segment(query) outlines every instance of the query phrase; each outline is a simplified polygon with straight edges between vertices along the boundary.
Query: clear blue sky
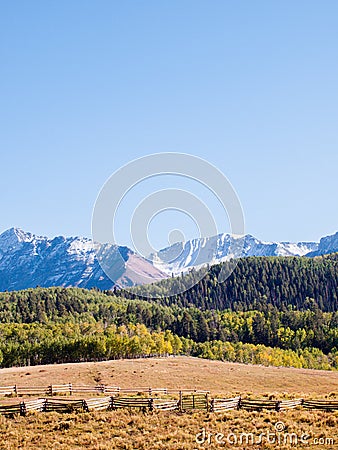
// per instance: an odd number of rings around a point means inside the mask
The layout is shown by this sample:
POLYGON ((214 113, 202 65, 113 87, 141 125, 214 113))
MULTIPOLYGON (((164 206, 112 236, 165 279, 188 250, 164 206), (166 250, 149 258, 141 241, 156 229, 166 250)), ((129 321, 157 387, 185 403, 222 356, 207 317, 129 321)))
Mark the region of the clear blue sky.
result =
POLYGON ((92 208, 100 187, 111 173, 132 159, 154 152, 187 152, 207 159, 225 173, 237 191, 244 209, 247 232, 265 240, 314 240, 338 230, 338 210, 336 202, 338 181, 338 1, 206 1, 190 0, 154 1, 33 1, 2 2, 0 17, 0 42, 1 64, 0 76, 1 214, 1 231, 14 226, 42 235, 90 235, 92 208))

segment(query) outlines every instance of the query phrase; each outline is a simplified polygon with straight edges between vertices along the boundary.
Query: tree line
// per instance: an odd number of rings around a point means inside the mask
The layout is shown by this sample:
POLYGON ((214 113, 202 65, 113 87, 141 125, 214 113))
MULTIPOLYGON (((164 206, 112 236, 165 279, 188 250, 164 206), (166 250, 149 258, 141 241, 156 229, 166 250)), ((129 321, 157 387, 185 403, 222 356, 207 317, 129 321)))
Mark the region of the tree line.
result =
POLYGON ((196 342, 205 342, 215 340, 263 345, 296 351, 308 348, 317 348, 327 354, 338 349, 338 312, 324 312, 319 309, 316 300, 308 298, 305 303, 306 309, 299 311, 289 306, 281 311, 276 307, 268 303, 258 310, 243 311, 223 310, 202 310, 194 306, 181 307, 177 305, 165 306, 159 303, 137 299, 129 300, 93 290, 89 291, 75 288, 39 288, 0 294, 0 322, 27 323, 54 321, 69 316, 80 322, 93 319, 106 325, 142 324, 151 330, 170 330, 173 334, 190 339, 196 342))
POLYGON ((18 324, 8 323, 0 325, 0 367, 72 362, 95 361, 112 359, 172 355, 188 355, 211 359, 256 364, 332 370, 338 368, 338 352, 326 355, 318 349, 308 349, 295 351, 269 347, 261 345, 225 342, 219 340, 197 343, 190 339, 175 335, 170 331, 150 331, 144 324, 112 325, 106 327, 103 322, 89 321, 78 322, 69 319, 56 322, 18 324))
MULTIPOLYGON (((300 312, 290 307, 280 311, 270 303, 260 310, 243 311, 221 310, 202 310, 194 306, 183 307, 173 304, 167 307, 159 302, 151 302, 138 299, 130 300, 94 290, 88 290, 73 288, 39 288, 0 294, 0 335, 2 342, 3 365, 8 366, 28 362, 32 364, 76 360, 77 356, 81 359, 126 357, 134 354, 129 345, 125 344, 122 352, 111 351, 110 341, 105 342, 104 349, 95 357, 91 349, 106 340, 108 331, 117 330, 127 325, 131 329, 142 325, 150 333, 169 333, 182 343, 181 351, 195 356, 208 355, 217 355, 220 359, 231 358, 235 351, 235 360, 241 361, 242 347, 252 353, 255 347, 260 355, 266 354, 266 348, 274 348, 273 355, 281 351, 286 365, 284 356, 288 354, 293 355, 294 365, 317 365, 307 356, 306 361, 296 359, 302 355, 311 355, 317 351, 329 359, 324 363, 329 367, 335 367, 335 358, 338 346, 338 312, 322 312, 314 299, 307 299, 307 309, 300 312), (231 345, 234 351, 222 354, 215 350, 220 345, 224 349, 231 345), (67 336, 65 322, 72 332, 67 336), (33 334, 25 335, 26 331, 33 334), (186 342, 190 343, 188 348, 186 342)), ((137 355, 150 355, 152 350, 143 351, 136 351, 137 355)), ((275 356, 270 358, 272 364, 280 364, 275 356)), ((254 358, 245 356, 245 362, 253 362, 254 358)), ((156 349, 155 354, 161 354, 163 349, 156 349)))

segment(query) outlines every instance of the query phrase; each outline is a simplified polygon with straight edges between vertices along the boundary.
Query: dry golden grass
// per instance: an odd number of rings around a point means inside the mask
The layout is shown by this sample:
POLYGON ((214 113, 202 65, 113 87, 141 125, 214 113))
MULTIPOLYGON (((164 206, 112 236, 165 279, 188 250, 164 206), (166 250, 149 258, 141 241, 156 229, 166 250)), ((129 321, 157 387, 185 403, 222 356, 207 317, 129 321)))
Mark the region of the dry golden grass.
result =
MULTIPOLYGON (((251 449, 290 449, 294 448, 309 449, 338 449, 338 413, 298 409, 284 412, 250 412, 242 410, 223 413, 195 412, 191 413, 159 412, 146 414, 122 410, 116 411, 64 414, 52 413, 34 413, 24 417, 8 418, 0 417, 0 450, 59 449, 84 449, 107 450, 117 449, 182 450, 232 448, 244 450, 251 449), (274 432, 274 424, 281 420, 286 426, 286 432, 296 433, 299 439, 305 433, 309 435, 308 444, 298 445, 267 443, 264 439, 262 444, 252 445, 240 442, 240 433, 253 433, 254 439, 258 439, 260 433, 274 432), (210 443, 198 444, 195 436, 203 429, 212 434, 210 443), (314 445, 314 438, 333 439, 333 443, 314 445), (234 433, 238 440, 237 446, 227 442, 228 433, 234 433), (216 433, 224 434, 222 446, 216 442, 216 433)), ((276 398, 300 396, 316 398, 337 397, 338 389, 338 373, 334 372, 253 366, 182 357, 170 358, 127 360, 94 363, 68 364, 5 369, 0 370, 0 385, 44 385, 71 382, 75 384, 91 384, 102 383, 124 387, 156 387, 209 389, 212 395, 250 394, 255 397, 269 395, 276 398)))
POLYGON ((227 413, 209 414, 200 412, 188 414, 158 412, 149 414, 135 413, 120 410, 111 412, 70 414, 33 414, 24 418, 8 419, 0 418, 0 450, 63 449, 80 449, 103 450, 121 449, 130 450, 134 449, 155 450, 183 450, 229 448, 247 449, 251 448, 262 449, 289 449, 294 448, 311 449, 315 448, 334 449, 338 447, 338 413, 313 412, 297 410, 282 413, 268 412, 231 411, 227 413), (261 445, 250 446, 244 438, 241 445, 240 437, 242 433, 253 433, 255 443, 261 433, 275 433, 274 423, 281 421, 285 424, 285 432, 296 433, 299 440, 304 433, 310 436, 307 441, 309 445, 290 445, 288 440, 284 446, 284 433, 280 445, 275 443, 268 444, 263 437, 261 445), (202 444, 196 443, 196 436, 204 428, 211 436, 211 444, 207 441, 202 444), (314 438, 334 439, 325 445, 314 446, 314 438), (224 445, 220 445, 216 440, 216 433, 222 433, 224 445), (232 444, 237 438, 237 445, 232 444))
POLYGON ((177 389, 184 388, 208 389, 213 394, 253 393, 255 395, 261 395, 265 393, 288 394, 298 394, 322 396, 334 392, 338 394, 338 372, 321 371, 317 370, 269 367, 205 360, 197 358, 181 357, 123 360, 88 363, 66 364, 0 369, 0 386, 10 385, 33 386, 68 383, 93 385, 101 383, 128 388, 133 387, 153 387, 177 389))

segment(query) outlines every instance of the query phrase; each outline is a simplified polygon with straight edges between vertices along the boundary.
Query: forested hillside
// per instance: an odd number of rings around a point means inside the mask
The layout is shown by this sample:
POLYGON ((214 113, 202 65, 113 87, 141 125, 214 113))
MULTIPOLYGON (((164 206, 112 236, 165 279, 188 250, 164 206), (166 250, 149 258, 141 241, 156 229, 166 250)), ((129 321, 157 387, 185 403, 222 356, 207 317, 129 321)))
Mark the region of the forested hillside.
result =
MULTIPOLYGON (((221 266, 212 267, 208 275, 190 290, 176 297, 153 300, 143 300, 125 292, 103 292, 73 288, 39 288, 0 294, 0 361, 2 366, 90 360, 182 353, 216 359, 272 365, 334 369, 338 367, 337 255, 310 260, 305 258, 256 258, 241 260, 232 277, 222 284, 217 284, 217 276, 221 266), (123 294, 134 298, 126 299, 123 294)), ((164 282, 185 283, 184 278, 180 277, 164 282)), ((163 289, 161 284, 148 289, 163 289)), ((194 272, 187 277, 195 276, 194 272)))
MULTIPOLYGON (((338 311, 338 253, 315 258, 299 257, 253 257, 240 259, 232 275, 223 283, 218 283, 217 278, 222 266, 221 264, 212 266, 205 277, 190 289, 174 297, 165 299, 165 304, 175 304, 181 306, 193 305, 203 309, 216 309, 220 310, 229 309, 236 311, 245 311, 254 309, 265 310, 269 304, 281 310, 291 309, 306 310, 314 304, 322 311, 331 312, 338 311)), ((167 279, 153 285, 148 285, 149 295, 154 294, 158 296, 167 291, 167 286, 174 283, 177 287, 177 291, 184 291, 184 286, 194 285, 190 280, 199 278, 197 273, 193 270, 182 278, 167 279)), ((122 291, 120 295, 136 298, 128 292, 122 291)), ((138 289, 134 288, 137 295, 138 289)))

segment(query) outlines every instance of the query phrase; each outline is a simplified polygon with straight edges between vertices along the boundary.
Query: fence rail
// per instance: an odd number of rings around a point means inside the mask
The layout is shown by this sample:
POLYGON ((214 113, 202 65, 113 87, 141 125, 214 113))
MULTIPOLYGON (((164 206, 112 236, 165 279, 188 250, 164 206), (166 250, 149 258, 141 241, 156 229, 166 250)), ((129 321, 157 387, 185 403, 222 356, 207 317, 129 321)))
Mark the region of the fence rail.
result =
POLYGON ((71 383, 59 384, 44 386, 6 386, 0 387, 0 396, 29 396, 33 395, 50 396, 62 394, 68 395, 85 393, 100 394, 110 394, 114 395, 127 394, 145 394, 151 396, 155 394, 172 395, 178 395, 180 392, 188 394, 196 393, 197 394, 207 394, 209 391, 194 389, 175 389, 161 388, 143 387, 123 388, 116 386, 111 386, 102 384, 96 385, 75 385, 71 383))
POLYGON ((22 386, 14 386, 12 393, 6 395, 16 395, 20 396, 27 395, 49 395, 50 391, 50 387, 49 386, 45 387, 41 386, 28 386, 30 387, 22 386))
POLYGON ((24 414, 22 403, 17 404, 3 406, 0 406, 0 415, 11 416, 19 414, 22 415, 24 414))
POLYGON ((96 398, 92 398, 84 400, 84 411, 101 410, 106 410, 111 409, 112 405, 112 398, 110 397, 100 397, 96 398))
POLYGON ((162 411, 174 411, 203 410, 217 413, 235 409, 254 410, 268 410, 283 411, 300 407, 307 409, 316 409, 326 411, 338 411, 338 400, 325 400, 297 399, 279 400, 263 398, 259 399, 245 398, 238 396, 231 398, 209 398, 209 391, 192 389, 177 390, 164 388, 121 388, 116 386, 98 385, 93 386, 85 385, 76 385, 69 384, 51 385, 46 387, 36 386, 6 386, 0 387, 0 395, 5 396, 13 395, 17 396, 26 395, 40 395, 44 397, 6 405, 0 405, 0 415, 13 416, 18 414, 23 415, 32 411, 43 412, 55 411, 60 412, 114 410, 124 408, 131 408, 140 410, 145 412, 157 410, 162 411), (99 396, 83 399, 75 399, 67 395, 80 394, 106 394, 99 396), (67 397, 59 398, 52 397, 65 394, 67 397), (156 397, 160 394, 168 396, 166 398, 156 397), (124 397, 123 394, 130 394, 124 397), (175 394, 177 398, 173 398, 175 394))
POLYGON ((295 399, 293 400, 285 400, 278 402, 278 403, 277 407, 279 411, 281 411, 289 409, 293 409, 299 406, 303 405, 304 400, 302 399, 295 399))
POLYGON ((231 398, 225 398, 219 399, 215 398, 211 399, 210 407, 210 411, 213 412, 220 412, 230 410, 238 409, 240 405, 240 399, 242 399, 238 396, 239 397, 231 398))
POLYGON ((334 411, 338 410, 338 401, 315 400, 304 400, 302 404, 304 408, 309 409, 319 409, 329 411, 334 411))
POLYGON ((45 411, 46 401, 45 399, 35 399, 37 400, 33 400, 24 402, 21 403, 24 413, 31 411, 37 411, 41 412, 45 411))
POLYGON ((0 396, 4 396, 16 394, 16 386, 2 386, 4 387, 0 387, 0 396))
POLYGON ((338 401, 314 400, 306 400, 300 399, 279 401, 260 399, 242 399, 241 397, 227 398, 214 398, 209 402, 206 393, 204 398, 200 395, 193 394, 189 396, 180 395, 180 400, 171 400, 147 397, 113 397, 109 396, 77 400, 44 398, 22 402, 14 404, 0 406, 0 415, 8 416, 23 415, 33 411, 42 412, 67 412, 82 411, 87 412, 97 410, 114 410, 122 408, 133 408, 141 410, 144 412, 156 410, 165 411, 172 411, 176 410, 185 411, 193 409, 197 409, 208 410, 215 413, 236 409, 246 409, 251 410, 260 409, 273 409, 277 411, 291 409, 301 406, 308 409, 316 409, 328 411, 334 411, 338 410, 338 401))
POLYGON ((154 407, 153 402, 153 398, 143 398, 131 397, 127 398, 117 397, 112 397, 112 403, 111 405, 112 409, 125 408, 135 408, 139 409, 143 411, 150 410, 148 411, 153 411, 154 407))
POLYGON ((239 407, 242 409, 251 410, 259 410, 263 409, 274 410, 278 410, 278 406, 279 402, 274 400, 260 399, 240 399, 240 403, 239 407))
POLYGON ((46 399, 45 402, 45 412, 57 411, 60 412, 73 412, 79 410, 84 410, 83 404, 83 400, 66 400, 60 399, 56 400, 50 399, 46 399))
POLYGON ((169 411, 178 410, 179 408, 179 401, 175 400, 171 401, 165 401, 161 399, 155 399, 154 402, 154 407, 156 410, 169 411))

